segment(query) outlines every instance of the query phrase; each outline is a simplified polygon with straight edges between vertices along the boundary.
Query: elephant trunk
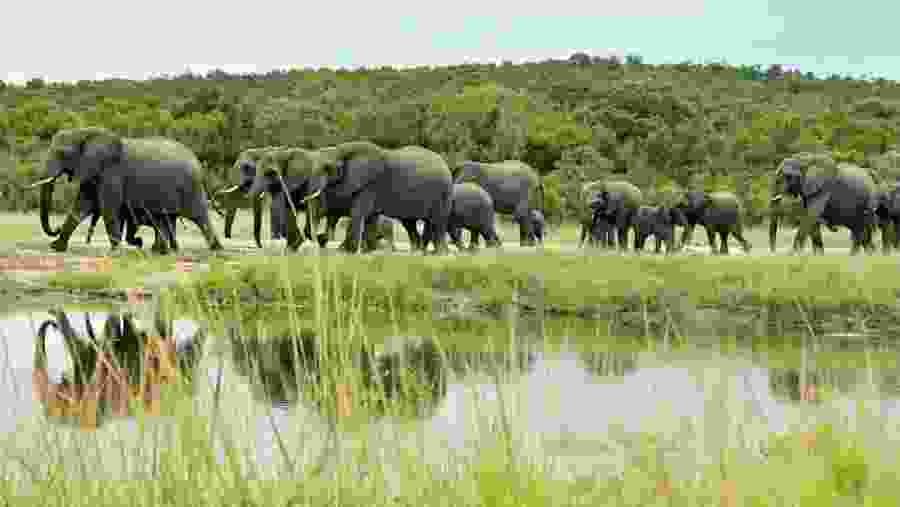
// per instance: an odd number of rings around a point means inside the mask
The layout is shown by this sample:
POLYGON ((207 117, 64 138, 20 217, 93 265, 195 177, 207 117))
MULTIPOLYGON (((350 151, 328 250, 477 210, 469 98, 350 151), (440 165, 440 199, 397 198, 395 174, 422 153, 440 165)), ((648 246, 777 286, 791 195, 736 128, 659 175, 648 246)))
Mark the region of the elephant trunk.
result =
POLYGON ((52 203, 52 199, 55 183, 55 179, 51 179, 48 181, 44 181, 41 186, 40 209, 40 218, 43 231, 49 236, 54 237, 60 235, 60 228, 52 229, 50 222, 50 210, 52 203))
POLYGON ((263 194, 260 194, 258 198, 252 198, 253 210, 253 224, 254 238, 258 248, 262 248, 261 239, 262 204, 262 198, 263 194))
POLYGON ((774 253, 775 249, 776 239, 778 228, 781 211, 779 203, 773 202, 770 219, 769 234, 769 243, 770 251, 774 253))

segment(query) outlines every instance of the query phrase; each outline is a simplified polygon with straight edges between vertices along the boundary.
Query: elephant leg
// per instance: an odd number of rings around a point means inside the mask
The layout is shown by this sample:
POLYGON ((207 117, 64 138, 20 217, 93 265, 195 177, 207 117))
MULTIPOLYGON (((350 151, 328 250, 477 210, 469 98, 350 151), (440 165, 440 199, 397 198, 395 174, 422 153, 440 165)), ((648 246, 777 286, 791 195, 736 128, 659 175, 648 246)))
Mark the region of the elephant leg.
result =
POLYGON ((68 241, 81 222, 88 216, 82 212, 78 200, 76 200, 66 217, 66 219, 60 229, 60 233, 56 239, 49 244, 54 251, 61 252, 65 252, 68 247, 68 241))
POLYGON ((830 199, 830 192, 824 192, 811 199, 806 202, 806 213, 802 218, 795 237, 794 246, 794 251, 799 252, 806 240, 806 236, 813 235, 814 245, 814 251, 818 248, 815 244, 815 237, 821 238, 821 230, 819 222, 830 199))
POLYGON ((745 239, 741 222, 739 222, 730 227, 731 234, 741 245, 745 253, 748 254, 752 251, 752 245, 749 241, 745 239))
POLYGON ((227 210, 225 219, 224 234, 225 238, 231 239, 232 235, 232 228, 237 212, 237 208, 231 208, 227 210))
MULTIPOLYGON (((457 223, 453 223, 448 226, 448 234, 450 237, 451 241, 456 247, 460 251, 466 250, 462 237, 462 228, 457 223)), ((470 249, 475 249, 475 234, 473 233, 470 240, 470 249)))
MULTIPOLYGON (((657 235, 656 234, 654 238, 655 240, 655 253, 658 254, 662 253, 662 239, 657 235)), ((667 246, 667 250, 668 252, 668 248, 667 246)))
POLYGON ((712 254, 718 254, 716 243, 716 237, 715 232, 711 226, 704 226, 705 231, 707 236, 708 244, 710 248, 712 254))
POLYGON ((417 219, 402 219, 400 222, 406 231, 409 239, 411 251, 415 251, 420 249, 420 245, 422 240, 419 235, 417 228, 417 219))
POLYGON ((720 254, 725 255, 729 255, 728 237, 729 233, 727 228, 720 226, 718 230, 718 233, 720 241, 720 254))
POLYGON ((812 228, 812 230, 810 233, 810 238, 812 245, 813 253, 818 255, 824 254, 824 244, 822 236, 821 227, 817 225, 812 228))
POLYGON ((96 212, 91 215, 91 222, 88 229, 85 240, 85 244, 90 244, 96 225, 100 218, 100 213, 96 212))
POLYGON ((212 225, 209 217, 208 210, 205 206, 198 206, 194 208, 199 210, 195 215, 189 218, 194 223, 199 227, 207 243, 208 247, 211 251, 220 251, 224 249, 212 225))
POLYGON ((850 229, 852 243, 850 253, 850 255, 857 255, 861 249, 866 247, 866 239, 867 232, 865 226, 861 227, 855 227, 850 229))
POLYGON ((893 225, 892 230, 891 243, 894 250, 900 250, 900 218, 894 218, 893 223, 888 226, 893 225))
POLYGON ((525 205, 520 205, 516 209, 513 216, 514 220, 518 223, 520 235, 520 246, 524 247, 533 246, 535 244, 532 227, 532 223, 530 209, 525 205))
POLYGON ((347 232, 345 241, 342 246, 344 250, 350 253, 358 253, 366 220, 374 212, 375 195, 372 191, 367 190, 360 193, 354 201, 351 213, 351 220, 347 232))
POLYGON ((695 224, 689 224, 683 228, 681 243, 681 247, 688 245, 692 238, 694 232, 695 224))

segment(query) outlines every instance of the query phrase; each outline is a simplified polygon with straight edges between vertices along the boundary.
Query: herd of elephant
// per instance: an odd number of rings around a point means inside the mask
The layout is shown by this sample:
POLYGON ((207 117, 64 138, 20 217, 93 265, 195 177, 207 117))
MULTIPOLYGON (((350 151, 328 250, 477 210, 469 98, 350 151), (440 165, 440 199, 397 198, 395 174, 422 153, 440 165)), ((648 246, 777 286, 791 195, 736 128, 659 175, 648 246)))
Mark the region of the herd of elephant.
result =
MULTIPOLYGON (((801 153, 783 160, 775 170, 771 191, 771 219, 769 229, 769 249, 774 253, 779 223, 784 215, 782 203, 785 195, 799 199, 803 209, 793 244, 793 253, 804 249, 807 238, 811 238, 815 254, 825 253, 821 230, 822 224, 834 232, 839 225, 850 230, 852 243, 850 254, 856 254, 863 248, 870 253, 875 251, 874 231, 880 228, 883 252, 887 253, 900 247, 900 180, 886 181, 873 169, 846 163, 837 163, 826 153, 801 153)), ((634 250, 643 250, 646 239, 652 236, 656 239, 655 250, 659 254, 664 243, 668 253, 678 250, 689 242, 695 227, 699 224, 706 229, 709 246, 713 253, 728 254, 728 240, 732 236, 748 254, 752 247, 743 234, 743 209, 738 195, 727 191, 690 190, 665 205, 646 206, 641 189, 623 179, 588 182, 582 188, 582 205, 580 245, 587 239, 592 243, 611 248, 616 242, 621 250, 627 249, 628 230, 634 229, 634 250), (676 241, 675 226, 683 227, 681 242, 676 241)))
POLYGON ((542 242, 544 233, 543 186, 536 170, 523 162, 512 160, 490 163, 464 161, 452 171, 442 156, 418 145, 389 150, 363 140, 315 150, 286 147, 269 147, 244 150, 234 165, 241 180, 210 195, 204 183, 204 169, 194 153, 180 142, 164 138, 123 138, 104 128, 93 127, 62 130, 54 136, 49 150, 46 177, 30 186, 41 187, 41 223, 45 234, 58 237, 50 244, 55 251, 66 251, 71 234, 85 218, 92 217, 87 240, 102 215, 113 251, 119 247, 124 229, 127 244, 143 247, 136 230, 143 225, 152 227, 156 235, 152 251, 162 253, 178 249, 175 232, 178 217, 197 224, 212 251, 223 248, 210 220, 210 207, 225 216, 225 235, 229 238, 237 209, 253 209, 256 245, 261 247, 262 196, 271 195, 271 237, 286 239, 288 248, 295 251, 304 241, 316 239, 322 248, 333 237, 336 224, 341 217, 351 218, 342 248, 352 252, 373 250, 383 238, 393 243, 394 219, 406 228, 413 250, 426 250, 431 243, 437 252, 447 252, 446 234, 460 250, 464 248, 460 232, 467 229, 471 235, 469 248, 477 248, 481 236, 490 247, 501 245, 495 224, 495 213, 510 214, 520 227, 520 244, 530 247, 542 242), (53 229, 49 219, 54 183, 63 175, 79 181, 79 192, 61 229, 53 229), (297 225, 297 213, 304 210, 307 218, 303 234, 297 225), (320 229, 324 216, 327 229, 320 229), (420 234, 419 223, 425 222, 420 234))
MULTIPOLYGON (((119 247, 124 227, 126 243, 140 248, 143 242, 135 234, 141 225, 155 229, 154 252, 177 251, 176 220, 181 217, 198 225, 211 251, 223 248, 210 220, 210 207, 225 216, 225 235, 228 239, 238 209, 253 209, 255 243, 261 248, 262 196, 271 195, 271 238, 284 238, 293 252, 306 240, 315 240, 323 248, 332 238, 339 218, 351 218, 341 248, 349 252, 372 251, 382 239, 392 244, 395 219, 406 229, 413 250, 426 251, 430 243, 439 254, 447 252, 447 233, 456 247, 464 250, 461 233, 464 228, 472 234, 468 249, 477 248, 480 236, 493 248, 502 244, 495 227, 495 213, 510 214, 519 226, 521 246, 533 246, 544 242, 544 187, 537 171, 522 161, 510 160, 492 163, 465 161, 452 169, 441 155, 420 146, 386 149, 367 141, 349 142, 326 148, 267 147, 244 150, 234 165, 240 181, 210 195, 204 183, 204 169, 195 154, 180 142, 165 138, 124 138, 102 127, 65 129, 55 134, 48 152, 46 177, 30 186, 42 188, 40 220, 45 234, 57 237, 50 245, 55 251, 66 251, 71 234, 85 218, 92 217, 87 240, 102 215, 113 251, 119 247), (54 183, 63 175, 79 180, 79 192, 61 229, 52 228, 49 219, 54 183), (303 233, 297 225, 297 213, 307 214, 303 233)), ((816 253, 824 252, 820 226, 849 228, 853 242, 851 253, 874 250, 873 230, 880 226, 885 251, 898 246, 900 223, 900 186, 883 184, 875 171, 849 164, 836 164, 825 154, 801 154, 784 160, 774 173, 770 249, 774 251, 782 198, 786 195, 799 198, 805 210, 794 241, 794 251, 801 249, 810 236, 816 253)), ((733 236, 747 252, 752 247, 742 234, 742 209, 739 198, 731 192, 688 191, 674 204, 647 207, 640 189, 625 180, 603 180, 583 185, 580 245, 590 235, 590 244, 625 247, 630 229, 635 231, 634 249, 642 250, 647 237, 655 236, 657 253, 665 242, 667 253, 679 249, 673 227, 683 226, 682 247, 697 224, 704 225, 713 252, 728 253, 728 236, 733 236)))

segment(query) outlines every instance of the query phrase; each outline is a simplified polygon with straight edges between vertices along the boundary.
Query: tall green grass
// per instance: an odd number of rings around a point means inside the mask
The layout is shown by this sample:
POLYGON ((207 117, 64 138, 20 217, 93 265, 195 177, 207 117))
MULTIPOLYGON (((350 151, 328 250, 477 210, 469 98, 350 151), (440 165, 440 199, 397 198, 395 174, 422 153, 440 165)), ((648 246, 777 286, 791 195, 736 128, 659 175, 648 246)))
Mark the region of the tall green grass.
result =
MULTIPOLYGON (((234 278, 212 271, 201 288, 260 280, 283 292, 280 303, 289 309, 289 322, 276 328, 258 320, 251 326, 239 301, 210 304, 202 291, 181 289, 163 294, 162 311, 186 310, 210 328, 214 339, 200 367, 224 366, 227 349, 223 336, 236 327, 239 336, 315 333, 322 343, 323 383, 297 411, 307 411, 302 424, 278 428, 270 409, 256 402, 244 385, 229 374, 220 374, 212 384, 176 391, 163 401, 165 418, 138 414, 135 429, 119 423, 92 434, 50 425, 40 415, 23 419, 19 430, 0 446, 0 497, 9 505, 71 506, 243 506, 400 505, 420 506, 671 505, 802 505, 897 505, 900 495, 897 471, 898 432, 864 403, 841 426, 823 424, 772 437, 741 417, 740 401, 727 398, 726 389, 711 389, 703 416, 673 432, 677 422, 660 410, 657 430, 637 435, 612 432, 604 443, 611 470, 573 475, 547 454, 511 415, 516 404, 526 401, 511 387, 516 371, 494 368, 492 381, 499 396, 496 401, 481 401, 468 424, 478 446, 463 453, 435 453, 434 439, 395 405, 386 416, 400 419, 389 427, 373 422, 364 404, 354 404, 352 416, 339 417, 334 385, 341 382, 359 390, 359 379, 349 365, 349 350, 372 339, 363 310, 374 301, 389 316, 397 336, 408 333, 399 314, 409 306, 408 292, 439 279, 443 289, 485 288, 504 295, 539 262, 558 267, 556 278, 544 277, 546 298, 592 297, 583 277, 597 269, 608 274, 607 291, 626 287, 652 293, 663 271, 708 296, 710 280, 749 280, 752 288, 791 292, 825 272, 855 285, 860 294, 876 294, 888 284, 880 276, 860 278, 857 269, 815 259, 788 265, 794 276, 768 272, 779 265, 739 264, 729 259, 704 259, 707 269, 683 275, 669 267, 683 261, 619 258, 544 258, 498 262, 490 259, 297 258, 261 260, 234 278), (277 455, 265 465, 254 462, 251 436, 260 417, 272 425, 277 455), (720 451, 704 445, 715 432, 728 444, 720 451), (628 277, 642 272, 649 281, 635 282, 628 277), (319 402, 321 410, 306 409, 319 402)), ((517 334, 519 314, 508 312, 507 327, 482 337, 492 349, 514 352, 528 341, 517 334)), ((431 327, 443 350, 449 345, 426 313, 419 313, 421 333, 431 327)), ((888 269, 876 262, 871 269, 886 277, 888 269)), ((707 385, 719 385, 724 377, 706 378, 707 385)), ((583 400, 601 406, 605 400, 583 400)))

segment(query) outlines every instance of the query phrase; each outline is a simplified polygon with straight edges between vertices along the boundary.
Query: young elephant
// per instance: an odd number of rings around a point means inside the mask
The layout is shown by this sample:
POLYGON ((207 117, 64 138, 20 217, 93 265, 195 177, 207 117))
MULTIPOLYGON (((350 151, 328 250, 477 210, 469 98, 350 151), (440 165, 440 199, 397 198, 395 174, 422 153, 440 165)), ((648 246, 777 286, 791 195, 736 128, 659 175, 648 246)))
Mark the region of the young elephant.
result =
POLYGON ((644 245, 647 238, 652 235, 655 240, 655 253, 661 253, 663 241, 666 245, 666 255, 676 251, 675 232, 674 225, 685 226, 686 221, 682 213, 676 208, 659 206, 655 207, 641 206, 636 211, 633 222, 635 230, 634 248, 636 252, 643 251, 644 245))
POLYGON ((539 244, 543 243, 545 233, 546 225, 545 217, 541 211, 537 209, 532 209, 530 214, 531 222, 531 228, 533 237, 539 244))
MULTIPOLYGON (((484 238, 488 247, 499 247, 501 242, 496 232, 495 219, 495 210, 493 200, 489 193, 479 185, 474 183, 458 183, 453 185, 451 201, 451 212, 448 224, 448 233, 455 246, 460 250, 466 249, 462 241, 461 229, 467 229, 471 235, 469 250, 473 251, 477 249, 477 239, 479 235, 484 238)), ((424 243, 426 249, 432 237, 430 229, 426 227, 424 243)))
POLYGON ((681 245, 686 245, 692 237, 694 227, 698 224, 703 225, 706 230, 710 247, 713 253, 717 253, 716 248, 715 235, 719 235, 721 243, 718 253, 728 255, 728 235, 732 236, 740 242, 745 253, 749 253, 753 246, 743 237, 742 230, 743 211, 739 199, 735 194, 725 191, 707 193, 703 191, 689 191, 677 207, 683 214, 687 223, 682 236, 681 245))

